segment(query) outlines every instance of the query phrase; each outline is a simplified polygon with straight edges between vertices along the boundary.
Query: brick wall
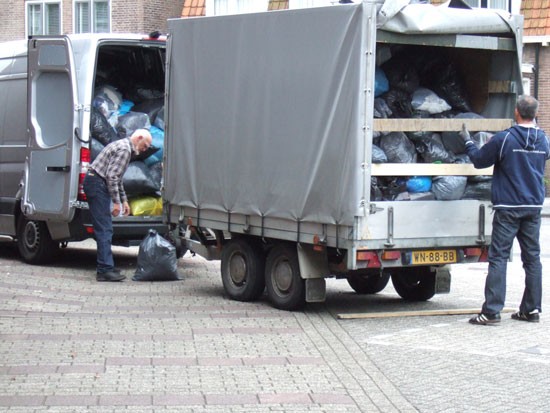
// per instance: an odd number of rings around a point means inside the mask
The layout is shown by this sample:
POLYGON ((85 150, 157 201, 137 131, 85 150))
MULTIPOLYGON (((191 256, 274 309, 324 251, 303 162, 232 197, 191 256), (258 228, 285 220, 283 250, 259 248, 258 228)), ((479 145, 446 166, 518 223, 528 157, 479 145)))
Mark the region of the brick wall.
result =
MULTIPOLYGON (((535 75, 530 73, 529 77, 531 81, 531 89, 529 93, 534 96, 538 96, 540 107, 538 117, 538 125, 550 135, 550 47, 542 47, 536 44, 524 44, 523 63, 529 63, 536 66, 536 48, 540 47, 538 67, 539 72, 538 87, 538 94, 535 90, 535 75)), ((547 198, 550 195, 550 162, 547 162, 545 171, 546 189, 547 198)))
POLYGON ((21 39, 25 39, 25 7, 22 0, 0 0, 0 41, 5 41, 21 39))
POLYGON ((538 125, 550 134, 550 47, 540 47, 540 44, 524 44, 523 63, 529 63, 536 66, 536 50, 538 46, 540 48, 539 59, 539 65, 538 94, 534 91, 535 85, 535 75, 531 74, 528 76, 531 80, 531 89, 529 92, 532 96, 538 95, 538 99, 541 104, 538 119, 538 125))
POLYGON ((112 32, 130 32, 147 33, 156 30, 166 33, 167 27, 166 19, 180 17, 183 6, 183 0, 138 0, 134 1, 122 0, 112 0, 112 32))

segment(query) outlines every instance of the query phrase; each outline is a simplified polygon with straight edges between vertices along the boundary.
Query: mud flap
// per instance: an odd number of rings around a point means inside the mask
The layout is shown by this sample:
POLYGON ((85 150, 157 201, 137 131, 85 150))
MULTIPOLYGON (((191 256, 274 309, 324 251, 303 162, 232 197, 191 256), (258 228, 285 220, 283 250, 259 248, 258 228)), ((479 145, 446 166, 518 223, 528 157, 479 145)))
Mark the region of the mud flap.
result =
POLYGON ((451 279, 450 268, 449 264, 444 266, 435 268, 436 273, 435 278, 435 294, 444 294, 450 292, 451 279))
POLYGON ((326 295, 326 282, 324 278, 311 278, 305 280, 306 295, 305 293, 306 302, 324 302, 326 295))

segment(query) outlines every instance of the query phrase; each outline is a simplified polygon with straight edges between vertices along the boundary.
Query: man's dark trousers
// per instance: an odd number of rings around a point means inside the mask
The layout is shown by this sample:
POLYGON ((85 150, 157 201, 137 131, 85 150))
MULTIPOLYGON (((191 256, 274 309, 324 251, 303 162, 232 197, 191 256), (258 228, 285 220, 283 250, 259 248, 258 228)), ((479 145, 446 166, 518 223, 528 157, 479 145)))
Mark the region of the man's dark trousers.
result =
POLYGON ((114 269, 114 262, 111 248, 113 231, 111 213, 111 200, 105 180, 94 172, 88 172, 83 183, 83 188, 87 198, 97 245, 97 273, 105 273, 114 269))
POLYGON ((536 310, 541 311, 542 289, 542 267, 540 259, 540 249, 539 238, 541 222, 541 209, 502 209, 498 208, 494 213, 491 245, 489 249, 489 268, 485 288, 485 302, 482 308, 482 312, 488 314, 497 314, 503 309, 506 295, 506 269, 514 239, 517 237, 521 252, 521 258, 525 274, 525 291, 520 306, 520 312, 527 313, 536 310))

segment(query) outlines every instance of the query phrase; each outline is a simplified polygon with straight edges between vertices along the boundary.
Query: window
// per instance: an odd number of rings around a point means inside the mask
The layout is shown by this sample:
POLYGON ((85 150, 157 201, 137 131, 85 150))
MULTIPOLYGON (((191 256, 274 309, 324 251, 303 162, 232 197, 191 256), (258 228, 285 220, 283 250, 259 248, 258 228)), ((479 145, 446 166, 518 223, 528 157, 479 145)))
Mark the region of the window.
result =
POLYGON ((61 11, 60 2, 56 1, 34 1, 32 2, 27 2, 26 12, 27 14, 27 35, 56 35, 61 34, 61 11))
POLYGON ((304 8, 329 6, 331 5, 338 4, 338 0, 289 0, 289 8, 292 9, 304 8))
POLYGON ((245 13, 268 11, 268 0, 206 0, 206 15, 221 15, 245 13))
POLYGON ((500 9, 510 11, 510 0, 463 0, 471 7, 487 8, 496 9, 500 9))
POLYGON ((105 33, 110 32, 110 9, 109 0, 75 0, 74 7, 74 29, 75 33, 105 33))

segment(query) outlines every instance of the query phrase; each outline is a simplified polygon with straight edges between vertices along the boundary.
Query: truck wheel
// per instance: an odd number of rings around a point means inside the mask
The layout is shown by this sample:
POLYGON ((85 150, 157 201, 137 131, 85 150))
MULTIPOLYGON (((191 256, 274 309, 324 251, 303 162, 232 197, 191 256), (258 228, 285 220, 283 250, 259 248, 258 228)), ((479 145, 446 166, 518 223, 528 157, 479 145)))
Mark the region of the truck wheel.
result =
POLYGON ((385 288, 389 281, 390 277, 390 273, 381 273, 383 274, 375 273, 377 274, 363 275, 356 275, 356 274, 348 276, 347 281, 350 286, 356 293, 361 294, 373 294, 377 293, 381 291, 385 288))
POLYGON ((408 268, 404 268, 396 272, 391 275, 392 283, 397 293, 404 299, 410 301, 426 301, 433 297, 435 293, 435 272, 430 271, 430 267, 412 267, 408 268))
POLYGON ((241 238, 237 238, 229 241, 223 246, 221 258, 221 272, 223 285, 226 292, 230 298, 239 301, 252 301, 257 299, 263 292, 265 288, 265 284, 263 274, 265 266, 265 255, 261 248, 241 238))
POLYGON ((268 297, 274 307, 284 310, 295 310, 301 308, 305 303, 305 281, 301 278, 296 248, 297 247, 284 244, 278 244, 268 254, 266 262, 265 280, 268 297))
POLYGON ((19 217, 17 229, 17 244, 19 252, 24 261, 31 264, 43 264, 52 260, 56 255, 59 249, 59 243, 52 240, 46 225, 43 221, 28 220, 23 217, 19 217))

